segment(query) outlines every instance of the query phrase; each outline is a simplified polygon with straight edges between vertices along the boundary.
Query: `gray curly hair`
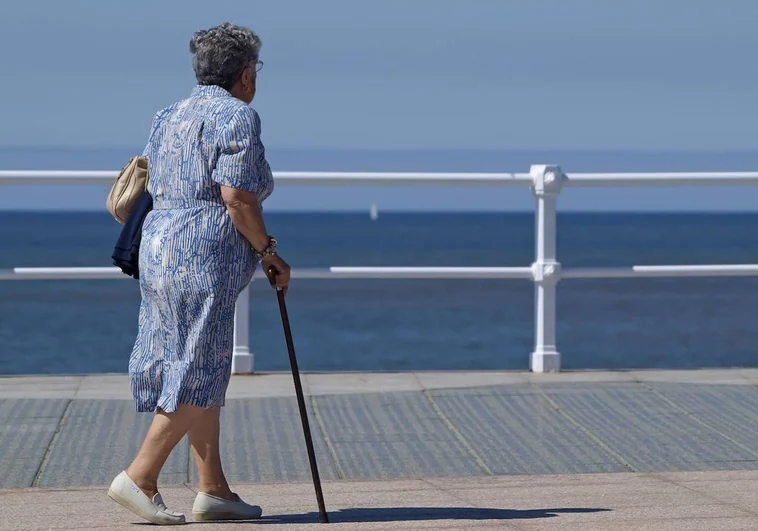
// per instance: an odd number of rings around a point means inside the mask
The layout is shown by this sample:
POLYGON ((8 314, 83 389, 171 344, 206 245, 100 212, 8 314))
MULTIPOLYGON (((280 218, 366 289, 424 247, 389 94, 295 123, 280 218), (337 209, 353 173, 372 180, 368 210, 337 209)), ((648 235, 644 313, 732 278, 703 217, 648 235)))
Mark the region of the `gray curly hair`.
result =
POLYGON ((201 85, 217 85, 223 88, 228 89, 232 87, 246 66, 254 66, 258 59, 261 46, 261 41, 257 34, 250 29, 229 23, 224 23, 218 26, 205 30, 197 31, 193 36, 190 42, 190 51, 193 55, 193 67, 197 81, 201 85))

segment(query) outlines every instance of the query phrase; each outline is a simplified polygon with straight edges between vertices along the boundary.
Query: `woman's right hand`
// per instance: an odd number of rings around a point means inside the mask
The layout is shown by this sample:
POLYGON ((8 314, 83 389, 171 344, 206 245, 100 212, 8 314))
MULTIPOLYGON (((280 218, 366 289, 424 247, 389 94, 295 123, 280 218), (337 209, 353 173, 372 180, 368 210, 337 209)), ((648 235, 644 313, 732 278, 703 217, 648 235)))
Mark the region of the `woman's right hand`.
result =
POLYGON ((278 255, 264 257, 261 263, 264 271, 271 282, 272 272, 273 274, 274 282, 272 282, 272 287, 276 289, 281 289, 284 295, 287 293, 290 279, 290 266, 278 255))

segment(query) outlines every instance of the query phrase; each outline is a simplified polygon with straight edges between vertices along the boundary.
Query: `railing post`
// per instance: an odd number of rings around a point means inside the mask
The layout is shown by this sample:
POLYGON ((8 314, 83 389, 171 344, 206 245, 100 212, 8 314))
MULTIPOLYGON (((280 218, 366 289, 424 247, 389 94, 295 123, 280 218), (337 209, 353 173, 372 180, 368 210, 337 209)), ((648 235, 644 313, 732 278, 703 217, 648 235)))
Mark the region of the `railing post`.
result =
POLYGON ((535 261, 532 265, 532 272, 535 285, 535 346, 530 358, 530 367, 533 372, 560 372, 560 355, 556 347, 556 301, 557 283, 560 279, 561 267, 556 256, 557 225, 556 220, 557 209, 556 204, 564 176, 559 166, 541 165, 532 165, 530 171, 533 180, 532 191, 536 199, 535 224, 535 261))
POLYGON ((250 284, 241 293, 236 303, 234 322, 234 330, 232 366, 232 374, 249 374, 253 373, 254 367, 254 354, 250 352, 249 343, 249 327, 250 305, 250 284))

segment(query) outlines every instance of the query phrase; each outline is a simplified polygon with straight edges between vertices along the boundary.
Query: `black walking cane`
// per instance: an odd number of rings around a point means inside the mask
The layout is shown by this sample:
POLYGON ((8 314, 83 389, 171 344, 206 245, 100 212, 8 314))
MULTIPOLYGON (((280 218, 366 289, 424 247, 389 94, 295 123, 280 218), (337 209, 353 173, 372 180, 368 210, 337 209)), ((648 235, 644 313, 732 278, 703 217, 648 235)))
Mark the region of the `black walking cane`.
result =
MULTIPOLYGON (((283 290, 277 287, 277 295, 281 316, 294 382, 300 413, 311 471, 319 510, 319 518, 321 523, 328 523, 328 515, 326 511, 317 464, 307 413, 293 341, 283 290)), ((276 284, 276 270, 271 266, 267 271, 267 276, 272 286, 276 284)))

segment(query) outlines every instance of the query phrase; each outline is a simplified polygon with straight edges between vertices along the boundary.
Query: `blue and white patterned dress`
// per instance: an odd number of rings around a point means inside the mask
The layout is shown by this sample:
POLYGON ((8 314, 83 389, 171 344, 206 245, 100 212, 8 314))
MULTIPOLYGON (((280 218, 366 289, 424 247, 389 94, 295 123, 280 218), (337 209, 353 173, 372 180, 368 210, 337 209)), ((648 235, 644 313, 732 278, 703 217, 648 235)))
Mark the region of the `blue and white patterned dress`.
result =
POLYGON ((235 302, 239 294, 250 281, 257 264, 251 246, 233 224, 222 200, 220 185, 255 192, 260 203, 273 191, 273 180, 260 137, 260 119, 253 109, 220 87, 197 85, 189 97, 162 110, 155 115, 144 155, 148 158, 150 175, 148 189, 154 200, 154 208, 144 221, 139 261, 142 300, 139 313, 139 330, 129 364, 132 391, 137 403, 137 411, 155 411, 156 407, 173 413, 180 403, 203 407, 223 406, 231 372, 235 302))

